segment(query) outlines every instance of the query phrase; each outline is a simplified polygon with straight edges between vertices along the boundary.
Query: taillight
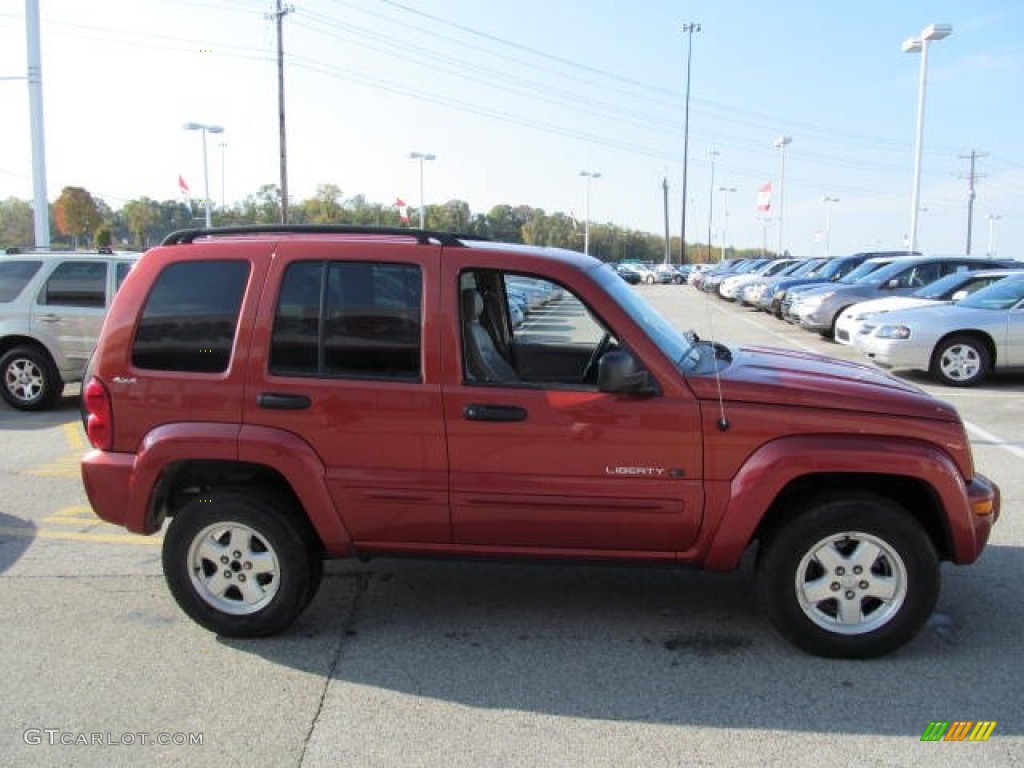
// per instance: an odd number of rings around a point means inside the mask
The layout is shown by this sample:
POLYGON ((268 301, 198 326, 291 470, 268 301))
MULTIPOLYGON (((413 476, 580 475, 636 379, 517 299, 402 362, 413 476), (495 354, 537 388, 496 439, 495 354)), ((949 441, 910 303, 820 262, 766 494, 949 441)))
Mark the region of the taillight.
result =
POLYGON ((90 378, 86 384, 82 395, 86 413, 86 431, 90 444, 95 448, 101 450, 109 450, 112 445, 113 429, 111 403, 109 395, 103 383, 95 378, 90 378))

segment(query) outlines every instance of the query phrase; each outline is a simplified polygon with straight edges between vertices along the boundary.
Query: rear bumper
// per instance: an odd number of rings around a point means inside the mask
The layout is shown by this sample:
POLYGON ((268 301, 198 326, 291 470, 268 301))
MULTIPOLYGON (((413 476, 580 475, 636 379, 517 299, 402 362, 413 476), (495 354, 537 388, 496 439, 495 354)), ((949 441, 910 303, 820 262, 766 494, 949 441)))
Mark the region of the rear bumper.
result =
POLYGON ((83 457, 81 465, 82 479, 88 499, 96 515, 106 521, 140 534, 153 534, 161 528, 148 514, 148 498, 137 498, 139 494, 133 483, 135 458, 133 454, 116 453, 92 450, 83 457))

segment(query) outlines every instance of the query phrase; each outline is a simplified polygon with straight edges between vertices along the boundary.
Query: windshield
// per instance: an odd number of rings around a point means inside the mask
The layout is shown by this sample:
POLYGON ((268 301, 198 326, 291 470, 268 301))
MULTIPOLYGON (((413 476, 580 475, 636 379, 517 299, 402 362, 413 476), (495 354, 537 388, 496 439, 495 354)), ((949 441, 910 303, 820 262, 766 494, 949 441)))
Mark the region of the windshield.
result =
POLYGON ((684 359, 693 360, 687 356, 693 348, 691 341, 670 323, 610 268, 606 265, 595 270, 593 275, 601 285, 626 312, 647 334, 667 357, 678 365, 682 364, 684 359))
POLYGON ((876 270, 886 265, 889 262, 883 262, 866 261, 837 281, 840 283, 847 284, 855 283, 876 270))
POLYGON ((932 282, 918 289, 909 295, 917 298, 921 298, 935 300, 942 300, 964 283, 969 276, 964 273, 953 273, 932 282))
POLYGON ((1014 276, 996 282, 974 293, 960 301, 957 306, 993 310, 1008 310, 1024 302, 1024 276, 1018 277, 1014 276))

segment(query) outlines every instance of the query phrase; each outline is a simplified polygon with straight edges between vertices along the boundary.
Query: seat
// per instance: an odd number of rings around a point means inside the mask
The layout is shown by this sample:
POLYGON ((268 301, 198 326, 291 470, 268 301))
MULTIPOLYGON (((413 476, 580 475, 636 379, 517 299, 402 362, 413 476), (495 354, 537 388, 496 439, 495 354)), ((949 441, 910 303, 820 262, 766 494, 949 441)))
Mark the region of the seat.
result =
POLYGON ((470 288, 461 290, 461 301, 463 336, 463 344, 467 377, 472 381, 478 381, 504 383, 518 381, 519 377, 515 370, 499 352, 487 330, 480 321, 484 311, 484 300, 478 291, 470 288))

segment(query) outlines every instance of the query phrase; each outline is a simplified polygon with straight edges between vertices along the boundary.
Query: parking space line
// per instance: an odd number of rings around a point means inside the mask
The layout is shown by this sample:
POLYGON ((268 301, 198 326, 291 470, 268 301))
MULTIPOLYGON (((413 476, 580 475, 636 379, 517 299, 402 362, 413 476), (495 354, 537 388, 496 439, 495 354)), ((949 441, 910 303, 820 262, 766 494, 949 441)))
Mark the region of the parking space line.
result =
POLYGON ((70 449, 77 451, 83 452, 87 450, 87 446, 81 430, 81 425, 76 421, 63 424, 63 429, 66 443, 70 449))
POLYGON ((0 535, 14 536, 32 538, 70 540, 95 543, 130 544, 139 544, 151 546, 159 546, 162 542, 162 538, 127 534, 106 534, 77 532, 27 527, 9 526, 0 526, 0 535))
POLYGON ((1024 449, 1018 447, 1014 444, 970 422, 964 421, 965 426, 970 433, 974 435, 995 447, 1001 448, 1019 458, 1024 459, 1024 449))

